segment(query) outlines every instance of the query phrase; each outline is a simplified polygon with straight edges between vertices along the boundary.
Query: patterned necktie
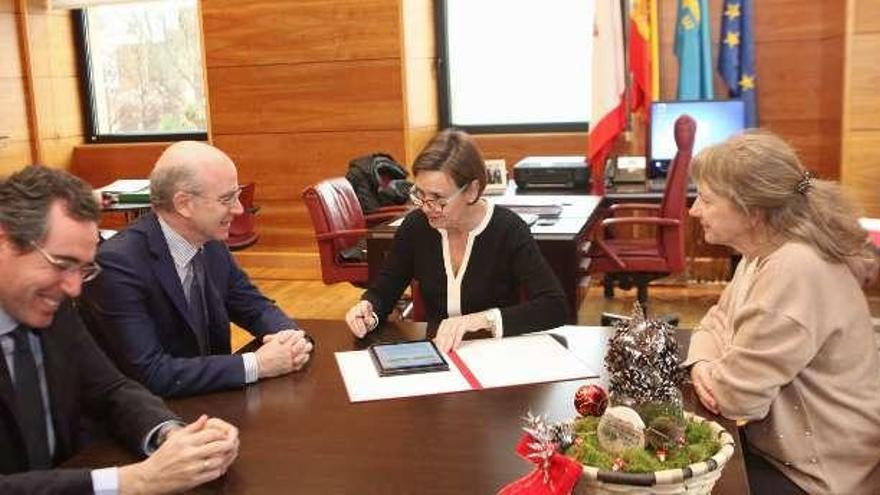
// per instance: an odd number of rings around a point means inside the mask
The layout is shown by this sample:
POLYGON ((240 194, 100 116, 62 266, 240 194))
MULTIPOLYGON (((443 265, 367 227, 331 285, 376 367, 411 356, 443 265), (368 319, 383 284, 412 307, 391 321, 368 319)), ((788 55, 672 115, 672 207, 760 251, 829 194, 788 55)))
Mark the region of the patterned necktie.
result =
POLYGON ((14 342, 14 381, 19 420, 27 446, 29 465, 30 469, 46 469, 51 467, 51 458, 49 450, 48 435, 46 428, 46 419, 45 406, 42 396, 36 362, 32 353, 28 336, 31 331, 25 327, 19 326, 10 334, 14 342))
POLYGON ((204 290, 205 270, 203 259, 203 254, 200 249, 192 259, 190 265, 190 282, 188 306, 191 318, 195 326, 195 331, 201 356, 207 355, 209 350, 208 333, 207 325, 208 321, 204 290))

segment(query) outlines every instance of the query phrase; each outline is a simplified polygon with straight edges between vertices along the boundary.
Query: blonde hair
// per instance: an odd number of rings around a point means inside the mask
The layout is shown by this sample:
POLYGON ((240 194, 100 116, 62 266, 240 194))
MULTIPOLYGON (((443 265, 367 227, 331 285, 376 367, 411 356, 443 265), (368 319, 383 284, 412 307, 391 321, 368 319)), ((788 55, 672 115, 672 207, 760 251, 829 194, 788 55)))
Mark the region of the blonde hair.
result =
POLYGON ((813 246, 828 260, 844 263, 847 257, 873 255, 867 242, 867 234, 858 223, 859 211, 836 182, 814 178, 802 164, 793 148, 778 136, 766 131, 748 131, 706 148, 694 157, 691 166, 691 174, 696 184, 707 186, 714 192, 732 202, 745 214, 760 213, 771 231, 791 240, 797 240, 813 246))

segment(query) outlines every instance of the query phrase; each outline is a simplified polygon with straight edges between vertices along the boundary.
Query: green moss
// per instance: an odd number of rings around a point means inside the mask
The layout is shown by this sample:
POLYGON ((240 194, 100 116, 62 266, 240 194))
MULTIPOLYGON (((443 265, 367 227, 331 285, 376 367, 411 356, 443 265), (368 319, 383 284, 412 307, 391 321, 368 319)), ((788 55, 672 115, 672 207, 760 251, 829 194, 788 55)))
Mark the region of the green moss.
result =
MULTIPOLYGON (((681 468, 693 463, 704 461, 716 453, 721 446, 708 424, 688 420, 685 432, 687 445, 670 450, 665 461, 661 462, 652 449, 634 449, 624 452, 621 456, 625 462, 624 471, 636 473, 681 468)), ((583 464, 606 470, 611 470, 616 456, 602 450, 598 442, 596 431, 599 419, 594 417, 584 417, 575 421, 574 429, 576 441, 564 453, 583 464)))

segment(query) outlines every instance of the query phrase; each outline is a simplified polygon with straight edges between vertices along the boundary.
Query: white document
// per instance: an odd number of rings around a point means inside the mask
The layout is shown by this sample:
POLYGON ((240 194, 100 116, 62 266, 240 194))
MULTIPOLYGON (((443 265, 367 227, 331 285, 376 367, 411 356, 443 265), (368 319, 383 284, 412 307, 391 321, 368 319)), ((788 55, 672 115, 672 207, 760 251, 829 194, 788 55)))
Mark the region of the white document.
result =
POLYGON ((466 364, 483 388, 491 388, 515 385, 577 379, 594 375, 583 362, 548 334, 538 334, 498 339, 489 339, 464 341, 456 352, 466 364))
POLYGON ((880 232, 880 218, 871 218, 863 217, 858 220, 862 228, 868 231, 880 232))
POLYGON ((336 353, 336 358, 351 402, 436 394, 479 389, 596 377, 597 373, 552 337, 544 334, 533 334, 499 339, 484 339, 463 342, 455 353, 480 385, 471 385, 449 356, 443 354, 450 368, 447 372, 431 372, 397 376, 380 377, 367 350, 336 353))
POLYGON ((119 179, 108 185, 100 188, 97 190, 102 192, 123 193, 128 193, 139 192, 148 189, 150 184, 149 179, 119 179))
POLYGON ((356 402, 462 391, 471 389, 469 384, 448 356, 444 356, 449 366, 449 371, 380 377, 367 350, 361 351, 337 352, 335 356, 351 402, 356 402))

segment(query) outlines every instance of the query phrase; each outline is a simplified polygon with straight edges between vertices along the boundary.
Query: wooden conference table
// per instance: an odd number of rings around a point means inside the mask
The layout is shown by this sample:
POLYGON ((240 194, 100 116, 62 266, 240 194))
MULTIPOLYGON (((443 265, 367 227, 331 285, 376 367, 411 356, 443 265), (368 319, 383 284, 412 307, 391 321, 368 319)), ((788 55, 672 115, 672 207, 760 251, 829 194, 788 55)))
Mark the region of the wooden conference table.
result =
MULTIPOLYGON (((568 299, 570 322, 576 322, 577 309, 590 282, 589 274, 581 266, 583 261, 582 246, 588 240, 590 229, 597 218, 601 197, 582 194, 568 194, 538 193, 518 194, 516 188, 509 188, 505 195, 484 197, 489 201, 524 213, 556 211, 555 215, 541 217, 531 225, 531 231, 542 253, 559 280, 568 299)), ((370 281, 378 274, 391 247, 396 228, 392 221, 369 229, 367 236, 367 250, 370 281)))
MULTIPOLYGON (((576 416, 572 398, 578 387, 592 380, 581 380, 351 404, 332 353, 360 348, 373 341, 411 340, 425 337, 425 325, 416 323, 387 324, 360 342, 353 338, 342 321, 302 320, 301 325, 312 333, 318 343, 311 363, 304 371, 272 379, 238 390, 167 402, 169 406, 189 422, 203 412, 229 421, 239 427, 241 442, 239 457, 224 477, 197 489, 196 493, 253 494, 297 493, 310 494, 358 493, 363 494, 411 493, 428 494, 493 494, 506 484, 530 472, 534 467, 513 452, 521 434, 521 417, 528 411, 548 415, 553 422, 576 416)), ((104 441, 91 446, 67 463, 66 467, 98 467, 132 462, 135 458, 112 442, 104 441)), ((740 446, 725 468, 714 493, 743 495, 749 493, 740 446)), ((584 328, 583 335, 588 351, 580 354, 595 371, 601 369, 609 328, 584 328)), ((686 391, 687 409, 707 417, 711 415, 686 391)), ((733 423, 725 420, 721 422, 738 438, 733 423)), ((689 332, 681 332, 680 340, 684 345, 689 339, 689 332)))

